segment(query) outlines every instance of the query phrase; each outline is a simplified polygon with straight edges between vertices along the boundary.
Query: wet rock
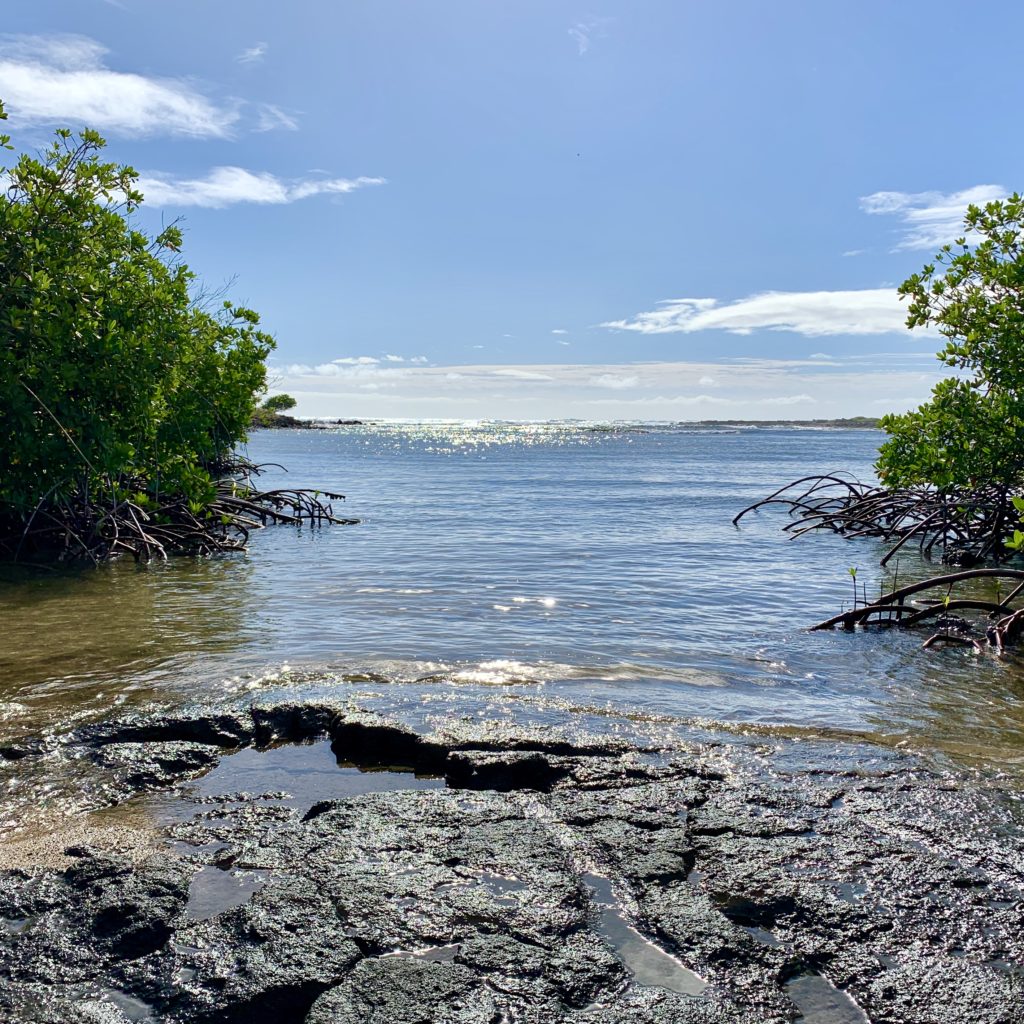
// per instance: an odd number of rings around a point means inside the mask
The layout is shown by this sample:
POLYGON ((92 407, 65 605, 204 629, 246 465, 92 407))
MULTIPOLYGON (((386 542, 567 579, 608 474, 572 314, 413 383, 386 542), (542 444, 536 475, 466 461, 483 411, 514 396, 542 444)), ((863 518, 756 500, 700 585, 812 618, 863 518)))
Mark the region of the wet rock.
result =
POLYGON ((306 1024, 497 1024, 498 1016, 493 997, 473 972, 460 964, 431 962, 402 957, 363 960, 345 983, 320 997, 306 1018, 306 1024))
POLYGON ((181 741, 154 741, 150 742, 114 742, 101 747, 95 756, 99 764, 112 770, 119 781, 134 791, 167 786, 182 779, 193 777, 208 770, 216 764, 220 756, 219 748, 206 744, 181 741))
POLYGON ((473 789, 485 789, 505 792, 526 789, 549 791, 556 782, 570 775, 570 767, 546 755, 536 752, 508 752, 500 753, 476 752, 452 753, 446 763, 446 775, 452 785, 473 789))
POLYGON ((197 708, 161 715, 133 715, 117 721, 86 727, 75 734, 79 741, 93 745, 101 745, 111 742, 132 743, 173 742, 196 743, 226 748, 236 748, 252 741, 254 737, 254 728, 251 715, 241 710, 212 710, 208 708, 197 708))
POLYGON ((254 732, 254 742, 260 746, 286 742, 297 742, 328 734, 332 726, 344 713, 344 708, 340 703, 328 701, 320 702, 286 702, 256 703, 250 710, 254 732))
POLYGON ((66 880, 77 901, 69 910, 69 916, 88 938, 115 957, 132 959, 144 956, 163 946, 172 934, 174 922, 187 903, 191 871, 188 866, 169 858, 152 858, 133 869, 111 858, 89 857, 82 859, 66 872, 66 880))
POLYGON ((941 559, 942 564, 967 569, 981 564, 984 560, 974 549, 956 545, 949 545, 943 552, 941 559))
POLYGON ((576 932, 557 945, 546 964, 545 971, 565 1006, 582 1009, 603 997, 610 997, 627 982, 627 973, 622 964, 604 942, 595 942, 592 932, 576 932))
POLYGON ((181 925, 177 931, 173 948, 146 964, 148 988, 156 990, 161 1009, 173 1020, 193 1021, 214 1020, 240 1024, 281 1023, 304 1020, 305 1013, 320 994, 343 979, 363 955, 335 913, 334 906, 314 880, 304 879, 279 879, 257 893, 246 905, 231 909, 209 921, 181 925), (169 977, 176 979, 174 987, 166 984, 169 977))
POLYGON ((332 748, 339 757, 368 766, 402 766, 425 772, 442 771, 448 751, 445 747, 379 715, 349 712, 335 720, 330 729, 332 748))
POLYGON ((45 750, 46 746, 43 740, 36 738, 31 738, 22 741, 0 745, 0 761, 20 761, 28 757, 41 755, 45 750))
POLYGON ((527 1024, 784 1024, 798 1017, 796 978, 808 977, 886 1024, 926 1024, 956 1016, 983 1024, 1018 1024, 1024 1017, 1019 965, 1024 959, 1024 838, 1011 806, 998 795, 929 772, 907 756, 874 750, 855 770, 823 768, 808 744, 650 750, 512 729, 453 722, 426 736, 381 716, 352 711, 334 702, 283 701, 234 710, 125 720, 73 738, 70 756, 115 775, 122 790, 169 786, 206 769, 228 748, 329 737, 336 756, 367 769, 397 765, 446 776, 447 788, 381 790, 315 804, 307 813, 240 798, 224 809, 196 803, 197 819, 174 826, 173 835, 193 842, 186 860, 169 850, 135 865, 82 847, 66 871, 0 871, 0 1019, 64 1021, 74 997, 94 1014, 151 1013, 166 1024, 314 1024, 517 1021, 527 1024), (694 990, 669 991, 627 951, 624 934, 697 976, 694 990), (190 909, 200 879, 257 878, 260 885, 223 887, 231 898, 190 909), (607 893, 596 898, 596 876, 607 881, 607 893))

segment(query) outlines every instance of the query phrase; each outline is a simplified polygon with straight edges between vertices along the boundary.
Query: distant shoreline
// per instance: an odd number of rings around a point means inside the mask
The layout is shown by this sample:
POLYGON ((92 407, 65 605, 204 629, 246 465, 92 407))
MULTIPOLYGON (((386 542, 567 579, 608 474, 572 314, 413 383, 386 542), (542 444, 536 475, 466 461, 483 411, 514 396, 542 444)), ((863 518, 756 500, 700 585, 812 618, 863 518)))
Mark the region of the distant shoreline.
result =
MULTIPOLYGON (((767 420, 724 419, 706 420, 650 421, 600 421, 610 427, 650 425, 701 428, 720 428, 724 427, 745 428, 881 429, 881 419, 874 417, 767 420)), ((314 417, 301 419, 279 414, 272 423, 253 425, 254 429, 279 429, 284 428, 321 430, 341 426, 376 426, 384 424, 411 422, 403 420, 379 419, 367 420, 322 418, 314 417)), ((562 421, 555 420, 533 421, 492 421, 504 423, 553 422, 583 423, 573 418, 562 421)), ((438 422, 459 422, 446 419, 438 422)), ((467 421, 479 422, 469 417, 467 421)))
POLYGON ((876 417, 853 417, 849 418, 797 420, 712 420, 690 421, 695 426, 719 426, 770 427, 829 427, 839 429, 881 429, 881 419, 876 417))

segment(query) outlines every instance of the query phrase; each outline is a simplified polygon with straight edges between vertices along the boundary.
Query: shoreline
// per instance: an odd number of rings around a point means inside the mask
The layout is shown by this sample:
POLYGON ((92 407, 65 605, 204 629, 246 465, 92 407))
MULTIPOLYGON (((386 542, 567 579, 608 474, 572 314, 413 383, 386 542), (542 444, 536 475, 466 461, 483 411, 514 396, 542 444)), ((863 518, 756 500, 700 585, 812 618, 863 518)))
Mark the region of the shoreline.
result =
POLYGON ((471 418, 460 420, 338 419, 318 417, 295 417, 279 414, 272 423, 252 423, 251 430, 272 429, 305 429, 324 430, 339 426, 397 426, 414 424, 483 423, 498 423, 513 426, 519 425, 556 424, 575 425, 583 429, 606 427, 610 428, 653 427, 714 428, 729 427, 751 429, 836 429, 881 430, 881 419, 872 417, 799 420, 754 420, 732 419, 718 420, 608 421, 550 420, 478 420, 471 418))
POLYGON ((193 708, 171 714, 131 716, 79 729, 47 747, 6 752, 8 771, 30 758, 66 757, 99 773, 106 798, 140 820, 166 814, 155 849, 138 859, 79 843, 66 850, 63 868, 0 869, 0 971, 8 979, 0 1005, 27 1021, 81 1020, 82 1000, 128 1000, 168 1023, 280 1018, 314 1024, 369 1020, 483 1024, 503 1012, 507 1018, 586 1024, 609 1018, 639 1024, 695 1021, 751 1024, 785 1019, 931 1021, 954 1005, 970 1020, 1010 1024, 1024 1012, 1018 965, 1024 957, 1024 832, 1007 802, 961 778, 926 770, 916 757, 879 749, 842 769, 829 762, 834 743, 785 740, 736 746, 717 742, 640 744, 537 727, 454 720, 425 733, 340 701, 280 700, 193 708), (297 800, 253 787, 277 779, 261 765, 290 765, 293 789, 315 755, 362 789, 348 796, 319 799, 325 776, 297 800), (824 998, 848 1016, 808 1016, 824 998))

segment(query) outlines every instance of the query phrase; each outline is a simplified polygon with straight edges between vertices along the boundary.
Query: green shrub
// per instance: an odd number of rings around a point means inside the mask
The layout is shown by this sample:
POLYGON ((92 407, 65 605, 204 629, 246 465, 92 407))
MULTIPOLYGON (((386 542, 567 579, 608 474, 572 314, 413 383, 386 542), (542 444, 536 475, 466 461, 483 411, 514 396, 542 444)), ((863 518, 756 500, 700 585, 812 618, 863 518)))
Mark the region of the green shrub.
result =
POLYGON ((937 384, 931 400, 909 414, 885 416, 881 424, 890 436, 881 449, 877 469, 886 486, 901 487, 929 484, 942 490, 993 486, 1007 491, 1024 486, 1024 199, 1016 193, 1005 200, 969 207, 965 217, 965 237, 943 247, 933 262, 902 284, 899 294, 909 298, 908 327, 933 326, 948 340, 938 358, 961 373, 937 384))
MULTIPOLYGON (((216 466, 243 437, 266 381, 264 361, 274 344, 253 311, 225 302, 213 312, 194 301, 194 276, 179 258, 182 236, 175 225, 150 238, 132 223, 132 214, 142 201, 133 169, 100 160, 104 142, 95 132, 58 130, 53 145, 38 159, 23 154, 7 172, 8 189, 0 195, 0 516, 22 516, 42 503, 61 501, 71 493, 113 494, 127 481, 154 494, 178 494, 201 506, 213 497, 216 466)), ((4 148, 11 149, 8 136, 0 136, 4 148)))

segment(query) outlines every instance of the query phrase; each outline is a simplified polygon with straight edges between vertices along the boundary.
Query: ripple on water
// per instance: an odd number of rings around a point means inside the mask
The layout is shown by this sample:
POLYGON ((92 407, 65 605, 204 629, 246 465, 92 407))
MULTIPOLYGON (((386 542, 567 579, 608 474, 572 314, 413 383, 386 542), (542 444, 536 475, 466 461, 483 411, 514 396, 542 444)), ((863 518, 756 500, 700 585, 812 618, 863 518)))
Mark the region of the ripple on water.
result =
MULTIPOLYGON (((285 664, 339 668, 339 678, 377 659, 397 666, 382 682, 406 681, 411 665, 433 662, 447 683, 476 701, 483 687, 546 684, 570 704, 757 726, 825 727, 905 740, 965 762, 1024 776, 1024 667, 1019 657, 979 658, 952 650, 921 655, 918 638, 896 632, 808 633, 804 628, 850 600, 848 565, 871 592, 892 583, 897 567, 879 568, 880 545, 822 534, 789 541, 783 515, 767 510, 732 528, 734 513, 792 477, 844 467, 867 481, 881 435, 868 431, 701 431, 665 424, 514 423, 382 423, 327 431, 268 431, 255 434, 248 453, 255 461, 285 465, 290 473, 269 467, 265 486, 317 485, 349 494, 346 509, 363 522, 349 529, 269 529, 254 535, 249 556, 23 575, 0 584, 0 741, 109 715, 113 707, 169 706, 207 697, 213 689, 240 694, 286 683, 300 689, 308 679, 265 667, 285 664)), ((907 583, 936 569, 901 553, 898 579, 907 583)))

